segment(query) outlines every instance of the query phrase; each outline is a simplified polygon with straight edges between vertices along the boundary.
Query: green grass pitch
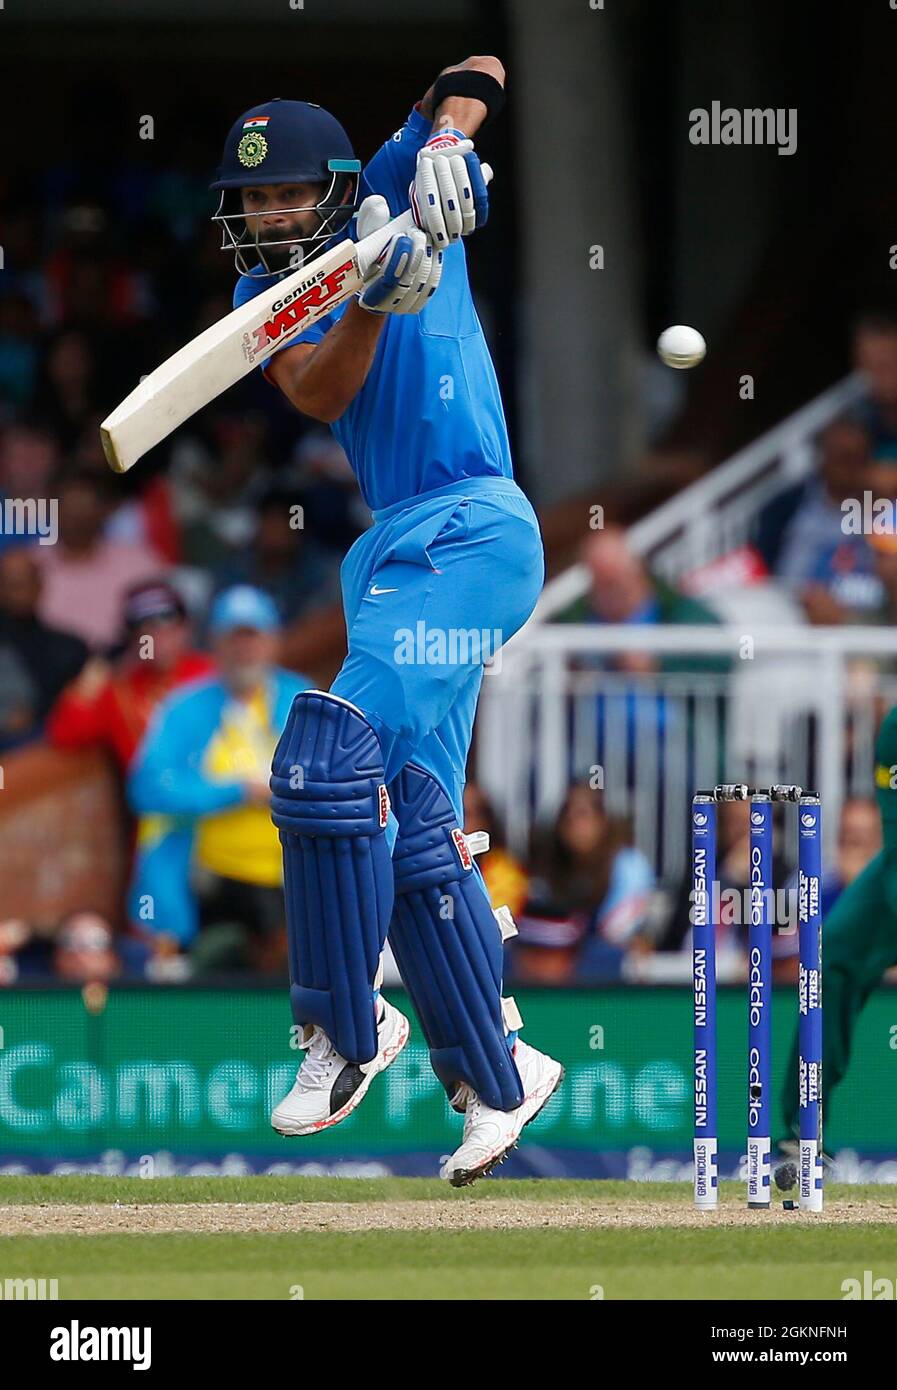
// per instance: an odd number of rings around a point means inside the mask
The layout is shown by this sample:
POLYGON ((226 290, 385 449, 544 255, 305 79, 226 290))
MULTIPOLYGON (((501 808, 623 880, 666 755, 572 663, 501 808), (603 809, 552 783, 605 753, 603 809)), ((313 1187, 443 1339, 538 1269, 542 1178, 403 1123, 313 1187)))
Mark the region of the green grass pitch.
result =
POLYGON ((61 1299, 422 1299, 426 1300, 753 1299, 840 1299, 842 1281, 871 1271, 897 1277, 897 1188, 832 1186, 825 1195, 832 1218, 821 1222, 806 1214, 750 1213, 742 1221, 743 1187, 726 1185, 722 1211, 743 1223, 731 1226, 703 1216, 698 1224, 676 1225, 678 1219, 690 1222, 691 1192, 686 1185, 617 1182, 487 1181, 468 1191, 453 1192, 440 1182, 410 1179, 360 1180, 301 1178, 130 1179, 75 1176, 0 1178, 0 1231, 48 1212, 63 1228, 50 1234, 0 1234, 0 1277, 57 1278, 61 1299), (198 1203, 216 1229, 151 1233, 140 1229, 140 1217, 159 1219, 159 1207, 198 1203), (257 1203, 284 1204, 284 1223, 301 1218, 302 1230, 228 1231, 234 1203, 245 1221, 257 1203), (97 1204, 134 1228, 79 1235, 79 1210, 97 1204), (317 1203, 339 1203, 351 1229, 315 1229, 317 1203), (513 1220, 483 1229, 467 1229, 463 1221, 479 1216, 494 1223, 502 1212, 483 1210, 496 1201, 513 1202, 513 1220), (420 1229, 397 1225, 408 1202, 421 1203, 403 1216, 421 1220, 420 1229), (383 1224, 383 1205, 395 1206, 396 1229, 383 1224), (368 1216, 380 1218, 379 1229, 357 1229, 368 1216), (572 1206, 577 1214, 562 1227, 557 1215, 572 1206))

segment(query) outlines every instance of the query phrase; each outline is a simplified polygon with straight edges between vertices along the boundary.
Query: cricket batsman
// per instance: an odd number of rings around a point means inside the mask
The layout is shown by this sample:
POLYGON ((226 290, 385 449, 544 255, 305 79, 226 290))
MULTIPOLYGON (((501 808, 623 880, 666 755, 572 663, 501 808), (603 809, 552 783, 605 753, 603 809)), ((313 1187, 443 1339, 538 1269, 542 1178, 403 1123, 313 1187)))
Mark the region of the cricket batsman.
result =
POLYGON ((392 237, 360 291, 262 363, 265 375, 302 414, 329 424, 347 454, 375 522, 346 555, 341 574, 349 653, 331 689, 297 694, 272 762, 272 813, 283 848, 292 1009, 306 1053, 294 1086, 272 1113, 273 1128, 285 1136, 312 1134, 345 1120, 408 1041, 409 1021, 379 994, 380 959, 387 936, 427 1038, 432 1066, 464 1123, 462 1141, 441 1172, 455 1186, 470 1184, 500 1163, 561 1082, 563 1067, 518 1038, 519 1013, 502 995, 503 935, 513 930, 506 913, 495 913, 461 827, 466 762, 484 663, 530 616, 544 580, 542 545, 535 513, 514 480, 508 438, 495 372, 472 300, 463 241, 487 220, 489 194, 472 139, 504 103, 504 69, 495 57, 475 57, 445 71, 362 171, 342 125, 323 108, 303 101, 273 100, 244 113, 228 134, 218 180, 221 198, 217 216, 240 273, 233 304, 237 307, 347 234, 361 239, 412 206, 417 227, 392 237))

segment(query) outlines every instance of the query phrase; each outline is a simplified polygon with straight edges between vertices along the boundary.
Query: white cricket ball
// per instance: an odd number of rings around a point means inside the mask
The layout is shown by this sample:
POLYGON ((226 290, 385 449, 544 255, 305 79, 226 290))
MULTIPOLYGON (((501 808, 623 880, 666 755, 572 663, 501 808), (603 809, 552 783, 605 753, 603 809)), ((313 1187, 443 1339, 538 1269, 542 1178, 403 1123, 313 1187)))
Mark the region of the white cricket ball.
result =
POLYGON ((683 369, 695 366, 703 359, 706 353, 706 343, 700 332, 693 328, 685 325, 675 325, 666 329, 660 336, 657 343, 657 351, 662 360, 672 368, 683 369))

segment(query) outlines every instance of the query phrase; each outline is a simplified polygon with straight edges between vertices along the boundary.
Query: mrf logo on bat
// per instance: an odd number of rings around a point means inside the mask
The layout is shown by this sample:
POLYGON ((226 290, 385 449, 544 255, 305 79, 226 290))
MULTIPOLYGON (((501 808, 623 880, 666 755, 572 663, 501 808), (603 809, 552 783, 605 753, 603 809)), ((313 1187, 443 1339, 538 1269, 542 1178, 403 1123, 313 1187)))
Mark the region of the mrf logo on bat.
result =
POLYGON ((255 361, 258 356, 267 354, 273 344, 284 341, 301 330, 311 311, 323 308, 331 301, 340 301, 343 283, 349 274, 357 271, 354 256, 349 256, 343 263, 326 273, 319 271, 310 285, 307 280, 294 291, 272 305, 270 318, 257 328, 243 335, 243 352, 248 361, 255 361))

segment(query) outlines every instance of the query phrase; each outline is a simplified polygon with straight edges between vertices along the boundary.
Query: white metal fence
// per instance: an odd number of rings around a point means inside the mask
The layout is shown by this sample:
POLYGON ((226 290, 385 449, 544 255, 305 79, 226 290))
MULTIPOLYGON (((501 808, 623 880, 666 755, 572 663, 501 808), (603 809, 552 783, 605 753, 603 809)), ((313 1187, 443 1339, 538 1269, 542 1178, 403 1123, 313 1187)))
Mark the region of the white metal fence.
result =
POLYGON ((882 713, 897 701, 897 634, 890 628, 769 627, 746 634, 734 627, 694 626, 629 627, 547 624, 525 628, 503 651, 502 669, 484 681, 477 727, 476 777, 498 805, 513 849, 525 853, 533 823, 554 816, 571 781, 586 778, 603 787, 608 811, 632 817, 636 840, 667 884, 678 878, 686 862, 689 800, 695 789, 718 781, 793 782, 816 789, 822 795, 827 856, 834 850, 840 808, 846 795, 872 796, 874 738, 882 713), (622 653, 650 653, 659 669, 650 674, 627 674, 615 668, 622 653), (730 660, 728 672, 695 669, 703 656, 730 660), (662 669, 673 658, 683 669, 662 669))

